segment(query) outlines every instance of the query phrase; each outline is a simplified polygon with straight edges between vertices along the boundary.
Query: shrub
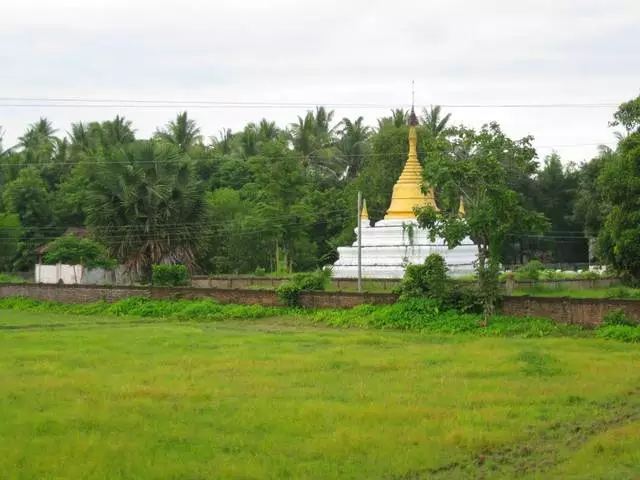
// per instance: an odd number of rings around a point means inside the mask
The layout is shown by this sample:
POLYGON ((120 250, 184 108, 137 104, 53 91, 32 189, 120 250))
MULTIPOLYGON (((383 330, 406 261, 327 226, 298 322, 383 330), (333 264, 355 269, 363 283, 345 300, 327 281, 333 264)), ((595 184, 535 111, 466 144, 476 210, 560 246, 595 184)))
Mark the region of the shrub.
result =
POLYGON ((152 284, 155 286, 169 286, 173 287, 178 286, 188 286, 190 279, 186 266, 180 265, 161 264, 152 266, 152 284))
POLYGON ((352 326, 395 329, 436 334, 453 334, 466 333, 487 336, 504 336, 537 337, 556 335, 574 335, 582 332, 583 328, 579 326, 558 324, 548 319, 493 316, 487 327, 483 326, 483 316, 479 314, 460 313, 453 310, 443 310, 439 302, 432 299, 414 298, 405 300, 386 306, 369 306, 365 305, 348 310, 323 310, 312 313, 313 320, 335 326, 345 327, 352 326))
POLYGON ((263 277, 266 276, 266 269, 262 267, 257 267, 255 270, 254 275, 259 277, 263 277))
POLYGON ((313 272, 299 273, 294 275, 291 281, 285 282, 278 287, 276 291, 282 303, 290 307, 299 307, 299 296, 302 291, 324 291, 330 286, 331 272, 330 268, 313 272))
POLYGON ((640 327, 636 326, 635 327, 626 325, 608 325, 598 329, 596 333, 597 337, 632 343, 640 343, 640 327))
POLYGON ((1 274, 0 272, 0 283, 26 283, 25 280, 19 277, 13 275, 7 274, 1 274))
POLYGON ((544 266, 539 260, 533 260, 520 267, 516 270, 515 275, 517 280, 530 280, 535 281, 540 279, 541 272, 544 270, 544 266))
POLYGON ((578 273, 576 276, 577 279, 586 280, 596 280, 601 278, 601 275, 596 272, 592 271, 585 271, 578 273))
POLYGON ((477 288, 460 285, 456 285, 450 292, 445 305, 458 311, 464 313, 472 313, 479 314, 483 312, 484 304, 483 299, 477 288))
POLYGON ((447 297, 451 287, 451 283, 447 275, 447 269, 445 261, 441 255, 435 254, 431 254, 426 259, 423 265, 407 265, 402 283, 402 293, 405 298, 420 297, 427 297, 435 299, 443 300, 447 297))
POLYGON ((638 322, 630 318, 626 315, 622 309, 616 309, 606 313, 604 317, 602 322, 603 326, 609 326, 613 325, 622 326, 638 326, 638 322))
POLYGON ((299 298, 301 291, 300 287, 294 283, 290 281, 281 284, 276 290, 276 292, 281 302, 285 305, 292 308, 299 307, 300 303, 299 298))

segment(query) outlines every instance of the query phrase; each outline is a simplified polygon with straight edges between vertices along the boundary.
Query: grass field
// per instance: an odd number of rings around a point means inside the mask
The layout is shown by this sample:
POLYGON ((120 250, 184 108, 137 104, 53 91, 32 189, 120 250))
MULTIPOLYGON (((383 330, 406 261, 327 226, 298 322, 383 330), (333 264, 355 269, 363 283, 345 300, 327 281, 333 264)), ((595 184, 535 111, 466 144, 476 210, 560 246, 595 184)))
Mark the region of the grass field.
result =
POLYGON ((570 479, 632 479, 640 477, 640 350, 639 346, 591 338, 485 338, 460 335, 443 337, 420 334, 320 327, 295 318, 200 323, 115 317, 83 317, 0 310, 0 477, 4 479, 370 479, 547 478, 570 479))

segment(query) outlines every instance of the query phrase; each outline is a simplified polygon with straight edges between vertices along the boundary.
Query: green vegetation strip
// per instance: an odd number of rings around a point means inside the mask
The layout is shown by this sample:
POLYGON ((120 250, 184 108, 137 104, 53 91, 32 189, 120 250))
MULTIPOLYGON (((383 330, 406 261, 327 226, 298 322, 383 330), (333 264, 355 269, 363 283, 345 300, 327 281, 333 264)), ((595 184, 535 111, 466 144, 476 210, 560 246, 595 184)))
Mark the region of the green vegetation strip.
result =
POLYGON ((424 299, 410 299, 386 306, 365 305, 350 309, 305 310, 293 308, 219 304, 212 300, 153 300, 135 297, 113 303, 99 302, 87 304, 68 304, 19 298, 0 299, 0 309, 79 315, 102 315, 120 317, 145 318, 152 321, 170 319, 186 322, 207 322, 234 319, 261 319, 273 317, 294 316, 301 319, 330 326, 346 328, 351 327, 421 332, 442 335, 465 334, 483 336, 514 336, 524 338, 554 336, 595 336, 629 342, 640 342, 640 327, 620 312, 613 312, 602 326, 595 330, 585 329, 580 326, 556 323, 549 319, 526 317, 495 316, 484 326, 482 316, 475 314, 462 314, 452 310, 442 310, 437 301, 424 299))
MULTIPOLYGON (((313 312, 218 305, 212 302, 167 302, 132 299, 113 304, 75 305, 7 299, 0 302, 0 470, 3 478, 162 479, 300 479, 611 478, 640 477, 640 371, 638 346, 594 338, 506 338, 474 335, 478 317, 436 313, 429 303, 329 312, 313 312), (329 328, 320 322, 343 326, 398 327, 413 331, 329 328)), ((554 327, 541 320, 493 319, 495 325, 527 324, 525 334, 554 327)), ((555 333, 589 335, 594 333, 568 329, 555 333)), ((492 332, 492 336, 516 334, 512 328, 492 332)))

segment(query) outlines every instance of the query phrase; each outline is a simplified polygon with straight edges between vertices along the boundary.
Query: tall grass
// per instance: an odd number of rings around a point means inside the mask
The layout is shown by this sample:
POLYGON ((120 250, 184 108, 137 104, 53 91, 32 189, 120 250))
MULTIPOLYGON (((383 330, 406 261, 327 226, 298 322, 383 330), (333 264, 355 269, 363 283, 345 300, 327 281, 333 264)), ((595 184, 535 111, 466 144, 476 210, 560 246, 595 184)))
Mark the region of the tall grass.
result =
MULTIPOLYGON (((442 310, 437 301, 422 299, 412 299, 385 306, 364 305, 350 309, 307 310, 279 307, 266 307, 255 305, 232 305, 220 304, 212 300, 155 300, 133 297, 113 303, 99 302, 87 304, 70 304, 21 298, 0 298, 0 309, 10 310, 92 316, 97 315, 166 319, 174 319, 180 321, 221 321, 229 319, 263 319, 271 317, 293 316, 335 327, 350 327, 417 332, 440 335, 464 334, 482 336, 527 338, 557 336, 593 336, 595 332, 577 325, 566 325, 542 318, 505 316, 498 315, 490 319, 488 326, 484 326, 481 315, 460 313, 453 310, 442 310)), ((608 323, 597 329, 597 336, 627 342, 640 342, 640 327, 627 318, 627 322, 608 323)))

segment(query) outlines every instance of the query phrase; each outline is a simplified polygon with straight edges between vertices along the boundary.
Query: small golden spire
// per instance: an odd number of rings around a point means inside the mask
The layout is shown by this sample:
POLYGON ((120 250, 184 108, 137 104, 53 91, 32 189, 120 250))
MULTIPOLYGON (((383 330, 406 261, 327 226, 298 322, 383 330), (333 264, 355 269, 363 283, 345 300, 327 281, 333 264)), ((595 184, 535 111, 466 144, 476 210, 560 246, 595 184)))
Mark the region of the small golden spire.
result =
POLYGON ((360 216, 361 220, 365 221, 369 221, 369 218, 366 203, 366 199, 364 199, 363 202, 363 204, 360 216))
POLYGON ((464 205, 464 201, 462 197, 460 198, 460 202, 458 214, 461 217, 465 217, 466 213, 464 205))

